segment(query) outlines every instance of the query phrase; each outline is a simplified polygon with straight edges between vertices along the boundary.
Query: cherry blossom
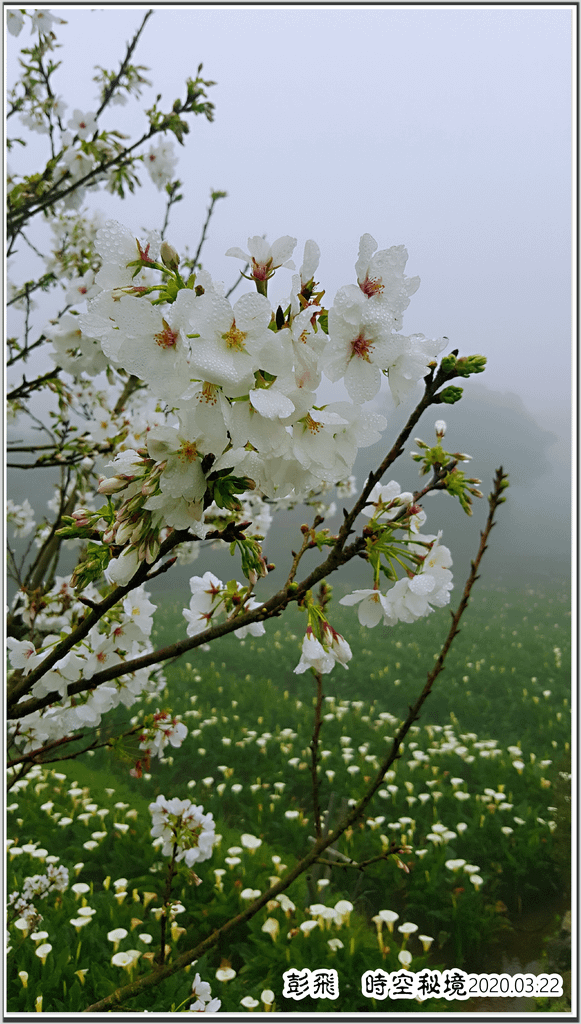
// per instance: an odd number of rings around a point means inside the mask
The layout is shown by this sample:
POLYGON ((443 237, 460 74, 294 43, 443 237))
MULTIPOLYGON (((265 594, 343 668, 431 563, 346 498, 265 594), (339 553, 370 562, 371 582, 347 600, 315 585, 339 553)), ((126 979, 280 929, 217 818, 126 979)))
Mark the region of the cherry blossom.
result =
POLYGON ((54 24, 63 24, 67 23, 46 9, 36 9, 31 16, 31 31, 38 31, 41 35, 48 34, 52 31, 54 24))
POLYGON ((297 243, 297 239, 287 236, 283 236, 270 245, 261 235, 248 238, 248 254, 238 247, 232 247, 228 249, 225 255, 241 259, 251 266, 251 276, 254 280, 265 282, 274 272, 278 268, 282 266, 294 270, 295 266, 290 258, 297 243))
POLYGON ((389 305, 394 318, 394 324, 396 331, 401 328, 402 315, 409 304, 410 297, 417 291, 420 283, 419 277, 405 278, 404 271, 408 256, 406 248, 402 245, 394 246, 389 249, 376 252, 378 242, 369 234, 364 234, 360 240, 359 254, 355 266, 359 287, 367 297, 389 305))
POLYGON ((377 518, 381 521, 385 519, 389 520, 399 515, 406 506, 412 503, 414 495, 410 492, 401 492, 401 487, 397 482, 392 480, 387 484, 376 484, 371 491, 369 497, 369 503, 363 510, 362 515, 377 518))
POLYGON ((220 386, 228 397, 239 397, 247 393, 254 383, 254 372, 260 368, 269 370, 269 357, 268 348, 273 336, 268 330, 271 314, 270 304, 263 295, 249 293, 241 297, 232 307, 224 296, 205 294, 191 305, 190 332, 199 336, 191 340, 190 377, 220 386))
POLYGON ((36 649, 34 645, 31 641, 24 640, 20 641, 8 636, 6 642, 9 652, 9 656, 11 664, 14 669, 22 669, 25 676, 32 670, 39 659, 36 653, 36 649))
POLYGON ((18 36, 20 33, 24 25, 24 16, 21 11, 8 9, 6 13, 6 25, 10 33, 14 36, 18 36))
POLYGON ((195 576, 190 579, 190 585, 192 593, 189 609, 183 609, 183 615, 188 623, 187 636, 193 636, 207 628, 221 596, 223 584, 215 575, 208 571, 201 577, 195 576))
POLYGON ((151 831, 152 838, 159 837, 163 840, 162 853, 166 857, 173 854, 174 843, 177 847, 176 861, 185 860, 188 867, 210 858, 215 840, 214 820, 211 813, 204 814, 201 806, 193 805, 190 800, 180 800, 176 798, 168 800, 161 794, 155 802, 149 805, 153 825, 151 831))
POLYGON ((82 139, 87 141, 98 129, 95 113, 85 113, 79 109, 75 109, 71 118, 67 123, 72 132, 82 139))
POLYGON ((385 623, 392 619, 392 614, 386 597, 376 588, 357 590, 341 599, 338 603, 348 606, 359 604, 358 617, 361 624, 369 628, 373 628, 383 619, 385 623))
POLYGON ((166 183, 172 179, 177 165, 177 158, 172 141, 163 139, 156 145, 152 145, 143 159, 152 180, 160 192, 164 188, 166 183))
POLYGON ((402 351, 403 343, 401 338, 393 332, 394 320, 386 304, 371 303, 356 285, 345 285, 338 291, 329 314, 329 342, 324 369, 326 376, 333 382, 343 378, 349 395, 355 403, 361 404, 374 398, 380 389, 383 371, 393 364, 402 351))

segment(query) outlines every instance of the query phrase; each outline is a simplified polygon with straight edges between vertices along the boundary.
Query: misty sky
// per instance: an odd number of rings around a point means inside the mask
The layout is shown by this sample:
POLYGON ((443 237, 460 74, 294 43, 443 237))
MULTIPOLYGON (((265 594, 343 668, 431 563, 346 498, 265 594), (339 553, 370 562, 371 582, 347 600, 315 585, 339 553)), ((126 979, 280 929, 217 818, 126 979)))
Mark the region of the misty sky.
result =
MULTIPOLYGON (((179 249, 195 251, 211 188, 227 190, 229 197, 218 205, 202 260, 214 277, 233 283, 241 263, 223 255, 230 245, 245 246, 249 234, 296 235, 298 267, 305 239, 314 237, 323 251, 318 275, 330 303, 338 287, 353 280, 360 234, 370 231, 381 248, 403 243, 409 248, 408 274, 422 277, 404 319, 404 334, 446 335, 462 353, 480 352, 489 356, 489 370, 480 380, 488 386, 518 393, 544 425, 565 432, 571 392, 571 79, 572 5, 541 7, 306 7, 168 7, 157 7, 142 36, 135 60, 151 69, 142 108, 161 91, 166 110, 183 91, 183 81, 203 62, 203 75, 217 83, 209 92, 217 110, 214 125, 197 118, 181 152, 177 173, 185 185, 186 200, 174 209, 167 238, 179 249)), ((147 7, 62 8, 50 6, 68 22, 57 29, 63 63, 56 76, 57 91, 74 107, 96 110, 93 66, 115 68, 147 7)), ((145 187, 124 203, 100 191, 89 202, 136 230, 162 226, 164 200, 143 172, 145 187)), ((135 139, 146 123, 135 104, 110 108, 102 127, 126 129, 135 139)), ((16 170, 28 169, 32 153, 42 153, 45 139, 34 135, 34 146, 10 156, 16 170)), ((283 269, 270 286, 274 299, 288 296, 292 275, 283 269)), ((9 81, 19 47, 28 43, 28 28, 16 39, 8 37, 9 81)))

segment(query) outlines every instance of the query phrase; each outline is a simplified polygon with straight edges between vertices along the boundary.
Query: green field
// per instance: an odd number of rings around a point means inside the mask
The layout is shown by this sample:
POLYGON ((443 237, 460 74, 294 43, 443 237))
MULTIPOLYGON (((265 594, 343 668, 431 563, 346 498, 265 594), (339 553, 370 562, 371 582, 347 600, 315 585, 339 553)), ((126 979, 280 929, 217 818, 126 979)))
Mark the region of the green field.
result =
MULTIPOLYGON (((338 852, 359 862, 377 857, 392 839, 412 848, 399 867, 391 857, 360 869, 319 864, 285 892, 292 904, 270 904, 190 968, 130 1002, 126 1010, 187 1010, 193 974, 198 971, 222 1001, 221 1012, 245 1012, 244 997, 253 997, 262 1011, 261 992, 271 989, 279 1012, 330 1012, 329 1000, 282 998, 282 973, 291 968, 336 968, 340 982, 340 1012, 418 1012, 415 1001, 376 1002, 361 995, 360 976, 369 969, 399 970, 402 945, 412 954, 411 971, 474 964, 484 945, 498 938, 522 909, 561 897, 569 889, 567 780, 570 770, 570 615, 567 589, 533 587, 518 592, 477 589, 441 676, 403 750, 361 821, 334 846, 338 852), (379 936, 373 919, 383 909, 399 914, 393 933, 385 926, 379 936), (354 905, 349 916, 321 912, 342 899, 354 905), (229 982, 215 979, 223 960, 237 973, 229 982), (407 921, 419 926, 407 939, 396 929, 407 921), (434 938, 424 953, 420 933, 434 938)), ((171 707, 190 730, 184 744, 138 780, 128 773, 139 755, 138 742, 34 770, 8 795, 8 893, 21 889, 25 877, 43 871, 44 857, 57 854, 75 882, 90 886, 83 894, 68 890, 46 898, 40 940, 10 927, 8 998, 10 1011, 31 1012, 40 991, 45 1012, 78 1011, 129 980, 128 970, 111 965, 111 929, 126 929, 118 949, 141 952, 132 977, 147 973, 160 935, 155 913, 163 902, 166 863, 151 843, 148 804, 159 795, 191 799, 213 813, 221 840, 212 858, 195 868, 203 884, 193 885, 187 869, 177 875, 171 896, 184 904, 169 938, 171 956, 190 947, 242 908, 247 900, 306 852, 314 835, 310 759, 315 682, 310 673, 294 675, 307 618, 294 607, 285 618, 267 623, 265 636, 240 641, 232 635, 165 666, 167 687, 146 710, 171 707), (263 840, 255 853, 240 843, 244 832, 263 840), (84 904, 93 911, 86 926, 71 924, 84 904), (40 941, 53 945, 44 964, 34 950, 40 941), (26 988, 17 971, 29 972, 26 988)), ((320 801, 330 827, 363 791, 385 755, 391 738, 424 682, 449 623, 449 610, 441 610, 414 626, 362 629, 353 610, 331 603, 328 620, 349 639, 354 655, 348 672, 338 665, 325 680, 321 736, 320 801)), ((182 602, 167 603, 158 612, 153 642, 162 645, 183 635, 182 602)), ((129 712, 118 711, 107 717, 107 728, 128 726, 129 712)), ((430 1000, 422 1008, 445 1012, 452 1004, 430 1000)))

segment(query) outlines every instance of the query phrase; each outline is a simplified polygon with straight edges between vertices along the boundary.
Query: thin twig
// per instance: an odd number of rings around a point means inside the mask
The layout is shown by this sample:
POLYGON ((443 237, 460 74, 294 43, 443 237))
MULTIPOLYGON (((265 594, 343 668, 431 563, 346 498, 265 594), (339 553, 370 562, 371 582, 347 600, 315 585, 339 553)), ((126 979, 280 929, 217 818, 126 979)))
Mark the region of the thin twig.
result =
POLYGON ((198 264, 205 239, 206 239, 207 231, 216 203, 219 199, 225 197, 227 193, 212 190, 210 206, 208 207, 206 219, 204 223, 200 240, 197 250, 192 262, 192 268, 194 272, 198 264))
POLYGON ((177 840, 173 844, 172 854, 168 869, 164 899, 163 910, 160 920, 160 950, 157 959, 158 965, 163 966, 165 958, 165 939, 167 920, 167 911, 170 905, 171 899, 171 884, 175 868, 175 862, 178 845, 177 840))
POLYGON ((153 9, 149 9, 146 13, 141 24, 136 33, 131 43, 127 44, 127 51, 116 76, 111 81, 104 91, 104 98, 95 116, 96 121, 109 102, 125 71, 146 23, 153 13, 153 9))

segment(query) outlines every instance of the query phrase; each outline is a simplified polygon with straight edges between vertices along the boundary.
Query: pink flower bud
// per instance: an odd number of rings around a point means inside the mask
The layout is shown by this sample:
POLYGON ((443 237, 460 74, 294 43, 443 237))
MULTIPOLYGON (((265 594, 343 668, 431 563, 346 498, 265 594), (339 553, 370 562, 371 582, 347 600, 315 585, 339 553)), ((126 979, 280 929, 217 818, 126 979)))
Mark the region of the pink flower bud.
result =
POLYGON ((128 480, 120 477, 113 477, 111 478, 103 478, 98 485, 98 492, 106 495, 116 493, 126 488, 128 480))

